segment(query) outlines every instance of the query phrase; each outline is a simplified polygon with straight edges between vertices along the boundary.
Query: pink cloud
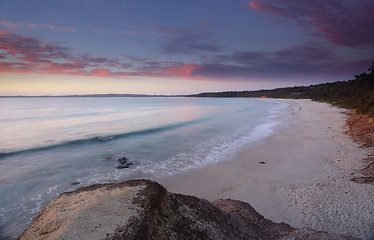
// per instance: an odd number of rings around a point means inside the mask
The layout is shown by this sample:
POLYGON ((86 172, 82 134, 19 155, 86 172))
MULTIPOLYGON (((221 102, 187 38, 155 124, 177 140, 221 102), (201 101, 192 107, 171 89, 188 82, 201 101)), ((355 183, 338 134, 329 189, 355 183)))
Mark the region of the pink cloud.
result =
POLYGON ((16 63, 4 62, 0 62, 0 72, 7 73, 25 73, 32 72, 35 66, 34 64, 16 63))
POLYGON ((110 71, 106 72, 102 70, 101 66, 116 66, 121 63, 116 59, 100 58, 87 55, 75 55, 72 53, 72 49, 60 46, 56 43, 52 42, 44 42, 35 38, 25 37, 5 31, 0 31, 0 50, 4 51, 2 52, 1 72, 26 72, 45 73, 62 74, 85 75, 96 75, 94 76, 110 75, 110 71), (11 61, 7 60, 12 57, 11 61), (89 70, 93 68, 97 70, 89 70))
POLYGON ((33 72, 40 73, 59 74, 81 75, 88 75, 84 69, 85 66, 80 66, 76 64, 67 63, 65 64, 51 63, 53 64, 47 64, 43 65, 43 64, 36 65, 36 67, 33 72))
POLYGON ((369 46, 374 46, 374 14, 374 1, 370 0, 362 0, 358 1, 352 0, 317 0, 313 1, 305 0, 253 0, 249 2, 249 6, 256 10, 296 21, 300 26, 314 29, 313 34, 326 39, 332 43, 339 45, 357 48, 363 48, 369 46))
POLYGON ((0 31, 0 49, 1 53, 0 58, 2 61, 0 67, 0 72, 14 72, 23 73, 27 72, 38 73, 79 75, 105 77, 119 78, 131 76, 168 77, 176 77, 174 76, 187 77, 197 68, 197 64, 186 64, 170 62, 156 61, 151 61, 148 59, 125 55, 126 60, 119 58, 96 57, 89 54, 77 55, 72 52, 73 49, 63 47, 55 42, 46 42, 30 37, 25 37, 6 31, 0 31), (127 61, 133 62, 138 67, 135 67, 127 61))
POLYGON ((40 73, 119 78, 124 78, 135 76, 158 78, 182 78, 191 80, 198 79, 221 81, 250 81, 254 79, 274 79, 274 81, 282 81, 283 79, 299 81, 303 79, 313 79, 321 82, 332 79, 339 80, 345 80, 360 72, 366 71, 372 60, 349 61, 338 56, 330 46, 319 42, 310 41, 300 45, 273 52, 236 52, 224 55, 213 55, 204 58, 203 62, 179 62, 165 61, 123 54, 119 58, 94 56, 90 54, 74 54, 73 49, 64 47, 55 42, 46 42, 30 37, 26 37, 0 30, 0 72, 19 73, 40 73))
POLYGON ((107 69, 102 68, 98 69, 94 69, 90 71, 91 74, 101 76, 111 76, 111 72, 107 69))
POLYGON ((191 64, 182 64, 170 67, 164 68, 162 71, 162 73, 167 75, 182 76, 187 77, 191 76, 192 72, 200 67, 198 66, 200 65, 193 63, 191 64))
POLYGON ((15 34, 9 33, 6 31, 0 31, 0 49, 5 51, 9 54, 15 57, 18 57, 19 60, 23 62, 36 63, 51 63, 51 59, 64 59, 69 58, 69 53, 70 49, 68 48, 58 46, 54 43, 42 42, 34 38, 27 37, 23 37, 15 34))

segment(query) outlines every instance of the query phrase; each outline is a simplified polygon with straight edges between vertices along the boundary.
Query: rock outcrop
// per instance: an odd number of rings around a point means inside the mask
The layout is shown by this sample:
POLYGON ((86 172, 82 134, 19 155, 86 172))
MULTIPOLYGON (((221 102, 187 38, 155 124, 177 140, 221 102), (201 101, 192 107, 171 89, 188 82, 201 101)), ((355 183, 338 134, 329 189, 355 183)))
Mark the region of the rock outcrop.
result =
POLYGON ((361 114, 357 114, 353 109, 346 114, 350 117, 347 118, 345 126, 347 129, 346 133, 356 142, 360 144, 362 148, 366 149, 368 152, 368 157, 364 161, 369 164, 358 173, 353 173, 351 180, 358 183, 365 183, 374 184, 374 117, 369 115, 361 114))
POLYGON ((266 219, 247 203, 234 200, 218 200, 211 203, 205 200, 195 197, 171 193, 157 183, 147 180, 132 180, 121 183, 97 185, 86 187, 76 191, 62 194, 57 199, 46 206, 38 213, 30 227, 18 239, 115 239, 201 239, 291 239, 353 239, 353 238, 307 229, 296 229, 284 223, 278 224, 266 219))

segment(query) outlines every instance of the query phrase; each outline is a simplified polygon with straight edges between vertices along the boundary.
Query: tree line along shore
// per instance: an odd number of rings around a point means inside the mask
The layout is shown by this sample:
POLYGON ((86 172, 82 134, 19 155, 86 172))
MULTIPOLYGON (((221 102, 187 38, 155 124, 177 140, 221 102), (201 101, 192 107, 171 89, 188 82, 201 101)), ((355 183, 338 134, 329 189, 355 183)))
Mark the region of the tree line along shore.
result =
POLYGON ((270 90, 244 91, 209 92, 191 95, 188 96, 193 97, 209 97, 232 98, 247 98, 258 97, 275 98, 298 99, 311 99, 317 101, 326 102, 339 107, 350 109, 355 109, 356 112, 360 114, 367 114, 372 117, 374 117, 374 61, 369 69, 368 68, 369 73, 362 73, 354 76, 354 80, 342 81, 306 86, 299 86, 283 88, 279 88, 270 90))

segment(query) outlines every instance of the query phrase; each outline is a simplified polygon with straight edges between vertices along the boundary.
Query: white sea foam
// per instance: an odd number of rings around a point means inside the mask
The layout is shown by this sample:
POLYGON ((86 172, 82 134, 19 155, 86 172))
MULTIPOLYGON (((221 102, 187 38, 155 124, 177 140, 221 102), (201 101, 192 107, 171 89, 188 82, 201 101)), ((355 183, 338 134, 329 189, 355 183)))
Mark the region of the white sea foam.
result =
POLYGON ((11 112, 11 104, 18 104, 16 98, 0 106, 9 108, 2 111, 15 118, 20 117, 19 121, 9 122, 6 117, 0 117, 0 122, 6 131, 0 134, 10 149, 21 150, 13 155, 2 156, 0 168, 0 189, 1 201, 0 217, 5 233, 19 234, 27 225, 37 211, 64 191, 71 191, 83 186, 100 183, 116 182, 134 178, 153 178, 183 172, 217 162, 231 160, 240 147, 255 144, 273 133, 282 122, 279 118, 280 111, 286 104, 270 100, 246 99, 150 98, 140 98, 80 99, 51 99, 47 101, 35 99, 27 102, 31 107, 16 113, 11 112), (52 148, 44 147, 30 151, 23 150, 51 142, 46 140, 57 142, 69 142, 52 148), (134 164, 125 169, 117 169, 119 159, 125 156, 134 164), (49 109, 52 104, 55 110, 46 116, 37 114, 45 113, 44 109, 49 109), (90 136, 90 141, 83 141, 74 137, 90 136), (91 141, 92 136, 97 138, 102 141, 91 141), (30 113, 29 109, 40 109, 30 113), (29 128, 34 130, 25 135, 29 128), (38 131, 39 127, 43 127, 43 131, 38 131), (29 114, 31 119, 24 119, 29 114), (121 134, 128 132, 133 134, 121 134))
MULTIPOLYGON (((234 134, 230 134, 224 135, 195 147, 195 148, 187 152, 183 152, 171 158, 166 161, 154 163, 137 169, 146 175, 152 174, 158 177, 166 175, 171 175, 202 167, 217 162, 231 160, 236 152, 245 145, 252 144, 253 147, 259 141, 264 139, 273 133, 274 133, 274 127, 283 123, 279 120, 275 120, 279 115, 280 110, 288 106, 285 102, 270 110, 271 115, 262 123, 254 127, 250 125, 247 125, 237 128, 234 134)), ((270 102, 274 100, 266 100, 270 102)))

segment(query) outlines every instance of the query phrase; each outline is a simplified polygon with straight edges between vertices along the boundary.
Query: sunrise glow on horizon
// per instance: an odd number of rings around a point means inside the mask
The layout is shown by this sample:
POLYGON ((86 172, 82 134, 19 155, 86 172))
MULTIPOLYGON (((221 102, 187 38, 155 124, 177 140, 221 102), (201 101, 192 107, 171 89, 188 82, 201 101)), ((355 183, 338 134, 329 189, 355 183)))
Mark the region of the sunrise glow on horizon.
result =
POLYGON ((183 2, 167 1, 162 6, 153 1, 124 0, 120 1, 90 1, 86 0, 30 1, 16 1, 0 2, 0 95, 47 95, 125 93, 134 94, 188 94, 211 91, 250 90, 306 85, 352 79, 354 75, 366 71, 374 59, 374 35, 372 31, 374 20, 374 3, 368 0, 356 1, 350 0, 308 1, 304 0, 278 1, 271 0, 231 1, 193 1, 183 2))

